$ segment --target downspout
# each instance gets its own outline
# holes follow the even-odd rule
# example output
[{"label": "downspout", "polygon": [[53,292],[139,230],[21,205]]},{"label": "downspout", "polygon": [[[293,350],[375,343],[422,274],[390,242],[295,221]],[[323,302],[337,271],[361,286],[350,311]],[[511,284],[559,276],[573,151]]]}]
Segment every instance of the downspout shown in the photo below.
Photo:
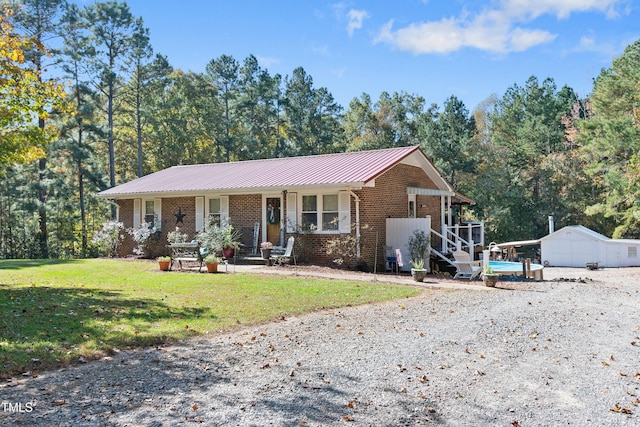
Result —
[{"label": "downspout", "polygon": [[360,199],[358,195],[351,190],[348,190],[353,197],[355,201],[355,215],[356,225],[355,229],[356,233],[356,253],[358,260],[361,255],[360,240],[361,235],[360,234],[360,222],[359,209]]},{"label": "downspout", "polygon": [[440,195],[441,209],[440,215],[441,223],[441,234],[445,237],[442,239],[441,250],[443,253],[446,252],[447,244],[446,240],[450,236],[448,236],[446,223],[445,218],[445,197],[444,195]]}]

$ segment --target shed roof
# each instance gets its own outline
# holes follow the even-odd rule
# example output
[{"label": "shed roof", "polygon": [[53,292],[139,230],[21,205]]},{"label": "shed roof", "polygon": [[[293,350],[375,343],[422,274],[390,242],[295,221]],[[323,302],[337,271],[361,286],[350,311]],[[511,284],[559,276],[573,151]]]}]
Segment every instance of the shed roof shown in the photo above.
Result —
[{"label": "shed roof", "polygon": [[610,238],[603,235],[595,231],[581,225],[574,225],[570,226],[566,226],[561,229],[554,232],[541,238],[541,241],[551,240],[564,234],[569,231],[574,231],[582,234],[594,240],[605,241],[611,240]]},{"label": "shed roof", "polygon": [[184,194],[204,192],[224,192],[263,191],[311,187],[344,186],[356,187],[369,185],[379,176],[397,164],[402,162],[423,168],[427,174],[439,189],[452,191],[450,186],[418,146],[385,149],[343,153],[234,162],[205,164],[171,167],[101,192],[97,196],[108,198],[123,198],[158,194]]}]

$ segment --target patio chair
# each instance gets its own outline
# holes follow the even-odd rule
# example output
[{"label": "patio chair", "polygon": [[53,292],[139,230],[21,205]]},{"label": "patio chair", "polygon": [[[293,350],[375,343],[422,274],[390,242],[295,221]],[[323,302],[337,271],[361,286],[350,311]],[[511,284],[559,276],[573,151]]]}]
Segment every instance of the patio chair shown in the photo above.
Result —
[{"label": "patio chair", "polygon": [[294,265],[296,265],[296,260],[294,252],[294,244],[295,240],[292,235],[288,240],[284,253],[280,254],[274,254],[269,258],[273,261],[273,265],[283,265],[293,259]]},{"label": "patio chair", "polygon": [[398,260],[396,254],[395,250],[390,246],[385,246],[385,270],[397,273],[399,272]]},{"label": "patio chair", "polygon": [[465,278],[470,280],[476,277],[481,273],[482,269],[482,261],[471,261],[469,253],[462,251],[453,251],[454,260],[454,264],[457,269],[454,279]]}]

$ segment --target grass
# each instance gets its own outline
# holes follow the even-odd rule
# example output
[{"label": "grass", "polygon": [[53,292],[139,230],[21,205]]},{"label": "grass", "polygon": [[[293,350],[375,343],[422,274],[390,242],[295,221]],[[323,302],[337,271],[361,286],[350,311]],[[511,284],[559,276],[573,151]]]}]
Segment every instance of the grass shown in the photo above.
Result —
[{"label": "grass", "polygon": [[156,345],[252,324],[264,323],[271,320],[321,309],[361,304],[414,296],[421,291],[411,287],[377,283],[244,274],[207,274],[160,272],[155,262],[94,259],[90,260],[0,260],[0,379],[28,372],[34,374],[38,371],[98,358],[117,349]]}]

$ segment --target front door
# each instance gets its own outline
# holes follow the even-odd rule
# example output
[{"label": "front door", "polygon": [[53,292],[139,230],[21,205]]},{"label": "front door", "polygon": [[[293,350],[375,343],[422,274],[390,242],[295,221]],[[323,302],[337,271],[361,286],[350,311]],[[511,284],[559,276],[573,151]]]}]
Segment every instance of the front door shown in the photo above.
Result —
[{"label": "front door", "polygon": [[267,241],[271,242],[275,245],[280,245],[281,221],[281,199],[277,197],[266,199],[266,235]]}]

